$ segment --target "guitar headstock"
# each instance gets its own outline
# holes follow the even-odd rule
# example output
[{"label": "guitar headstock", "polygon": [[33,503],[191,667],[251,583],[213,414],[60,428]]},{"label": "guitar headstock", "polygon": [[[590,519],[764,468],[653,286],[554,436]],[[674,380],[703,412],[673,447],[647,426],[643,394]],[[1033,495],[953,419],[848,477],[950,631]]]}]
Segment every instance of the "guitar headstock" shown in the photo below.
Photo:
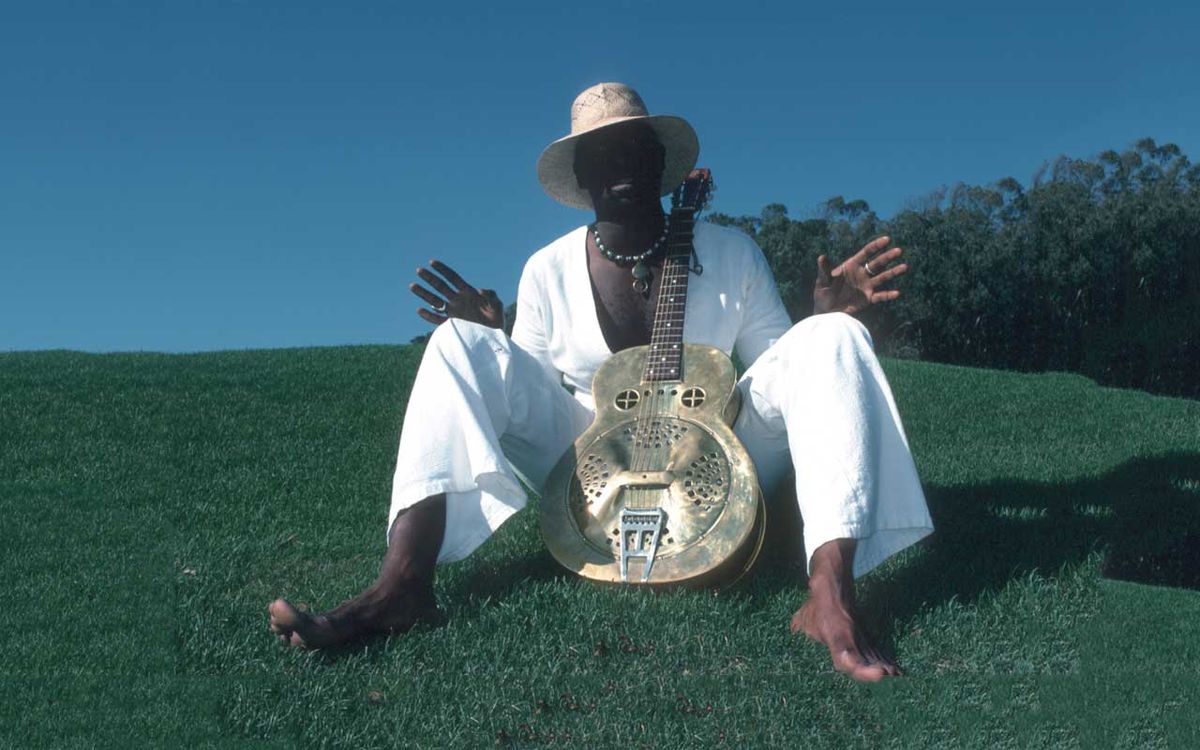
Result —
[{"label": "guitar headstock", "polygon": [[706,168],[698,168],[692,170],[688,176],[675,190],[672,195],[672,209],[698,213],[707,205],[714,187],[711,171]]}]

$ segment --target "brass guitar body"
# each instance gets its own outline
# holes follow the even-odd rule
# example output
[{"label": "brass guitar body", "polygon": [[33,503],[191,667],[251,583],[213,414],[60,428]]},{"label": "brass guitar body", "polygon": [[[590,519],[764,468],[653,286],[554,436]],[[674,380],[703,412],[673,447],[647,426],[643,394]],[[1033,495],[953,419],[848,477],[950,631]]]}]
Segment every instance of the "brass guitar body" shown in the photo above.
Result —
[{"label": "brass guitar body", "polygon": [[643,374],[649,347],[636,347],[619,352],[604,363],[594,377],[593,390],[597,400],[595,420],[558,462],[545,485],[541,506],[541,534],[554,557],[568,569],[595,581],[656,586],[728,584],[746,572],[759,554],[765,529],[763,501],[753,463],[731,428],[741,406],[734,365],[722,351],[704,345],[682,344],[682,381],[644,381]]}]

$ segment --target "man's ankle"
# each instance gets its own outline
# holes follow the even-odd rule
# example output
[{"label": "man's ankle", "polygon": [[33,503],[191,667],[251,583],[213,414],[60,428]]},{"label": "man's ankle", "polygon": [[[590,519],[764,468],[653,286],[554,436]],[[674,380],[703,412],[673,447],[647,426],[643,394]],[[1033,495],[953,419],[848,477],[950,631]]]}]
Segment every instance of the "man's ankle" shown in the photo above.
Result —
[{"label": "man's ankle", "polygon": [[854,584],[853,573],[853,563],[856,546],[856,540],[852,538],[833,539],[821,545],[812,555],[809,588],[814,593],[827,593],[842,596],[853,595]]}]

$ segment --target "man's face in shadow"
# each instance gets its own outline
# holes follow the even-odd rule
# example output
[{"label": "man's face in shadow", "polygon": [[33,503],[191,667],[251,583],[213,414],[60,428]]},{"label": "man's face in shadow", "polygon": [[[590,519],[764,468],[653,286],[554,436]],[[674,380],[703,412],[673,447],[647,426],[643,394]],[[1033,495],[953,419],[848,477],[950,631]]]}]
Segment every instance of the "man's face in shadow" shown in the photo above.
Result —
[{"label": "man's face in shadow", "polygon": [[579,185],[589,192],[598,217],[618,217],[644,213],[653,208],[655,213],[661,212],[661,185],[665,162],[665,151],[651,127],[643,122],[631,122],[611,126],[587,135],[580,139],[576,149],[574,167]]}]

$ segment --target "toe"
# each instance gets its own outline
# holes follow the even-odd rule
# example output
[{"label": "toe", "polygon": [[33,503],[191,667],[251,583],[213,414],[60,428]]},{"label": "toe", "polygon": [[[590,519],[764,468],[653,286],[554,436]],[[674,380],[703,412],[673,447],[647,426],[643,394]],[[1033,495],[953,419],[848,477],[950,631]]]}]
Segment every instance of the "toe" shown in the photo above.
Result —
[{"label": "toe", "polygon": [[268,605],[268,621],[270,630],[274,633],[278,634],[282,634],[288,629],[284,624],[281,614],[280,604],[284,600],[275,600]]},{"label": "toe", "polygon": [[866,682],[877,682],[882,680],[889,675],[881,665],[869,665],[863,664],[847,673],[850,677],[856,680]]},{"label": "toe", "polygon": [[294,629],[300,620],[302,615],[298,609],[292,605],[286,600],[281,598],[273,601],[268,607],[270,616],[270,620],[272,624],[282,629]]},{"label": "toe", "polygon": [[896,677],[902,676],[902,672],[898,664],[893,659],[884,657],[881,661],[881,663],[888,675]]},{"label": "toe", "polygon": [[895,661],[885,655],[878,649],[872,645],[860,645],[860,652],[863,656],[863,661],[867,664],[879,667],[885,676],[900,676],[900,671]]},{"label": "toe", "polygon": [[282,599],[277,599],[269,605],[269,626],[271,631],[277,635],[282,643],[303,646],[304,642],[299,631],[304,630],[305,622],[305,616],[286,600]]},{"label": "toe", "polygon": [[860,652],[855,649],[843,649],[833,654],[833,663],[836,670],[843,673],[856,680],[871,682],[879,681],[888,675],[884,664],[870,661]]},{"label": "toe", "polygon": [[794,634],[800,633],[803,628],[803,609],[798,609],[791,618],[790,625],[790,632]]}]

